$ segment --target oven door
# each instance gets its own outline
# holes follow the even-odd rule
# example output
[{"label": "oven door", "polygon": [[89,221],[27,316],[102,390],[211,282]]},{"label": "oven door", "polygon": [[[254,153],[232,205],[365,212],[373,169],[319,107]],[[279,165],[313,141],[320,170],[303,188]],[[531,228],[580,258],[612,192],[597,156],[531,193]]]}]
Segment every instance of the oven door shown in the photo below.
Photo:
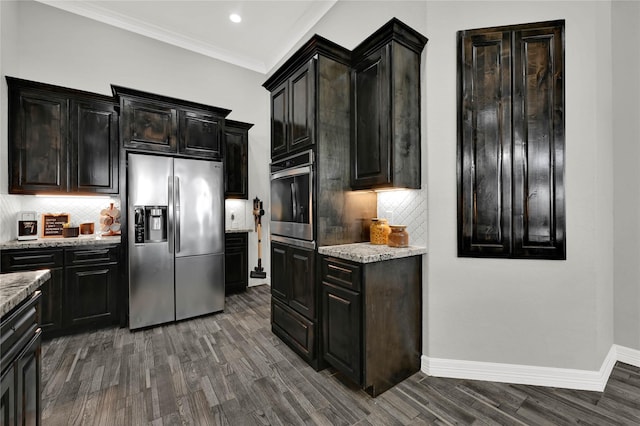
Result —
[{"label": "oven door", "polygon": [[270,226],[271,234],[310,241],[313,241],[313,224],[312,197],[313,173],[311,164],[299,167],[282,170],[271,174],[271,217]]}]

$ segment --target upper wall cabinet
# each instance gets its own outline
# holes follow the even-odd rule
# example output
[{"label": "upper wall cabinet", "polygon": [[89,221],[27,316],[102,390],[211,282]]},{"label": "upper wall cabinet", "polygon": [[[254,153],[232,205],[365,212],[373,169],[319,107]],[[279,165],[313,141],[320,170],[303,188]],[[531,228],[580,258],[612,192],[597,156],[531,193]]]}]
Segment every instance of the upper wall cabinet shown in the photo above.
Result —
[{"label": "upper wall cabinet", "polygon": [[463,31],[458,33],[458,256],[565,259],[564,140],[564,20],[531,24]]},{"label": "upper wall cabinet", "polygon": [[428,39],[394,18],[354,49],[351,76],[352,92],[351,183],[352,189],[370,189],[395,187],[416,189],[421,187],[421,140],[420,135],[421,111],[420,68],[422,51]]},{"label": "upper wall cabinet", "polygon": [[224,133],[225,153],[224,159],[225,169],[225,198],[248,199],[248,131],[254,124],[241,122],[230,120],[226,120]]},{"label": "upper wall cabinet", "polygon": [[315,122],[314,109],[316,92],[315,87],[315,58],[311,58],[297,69],[286,79],[279,84],[275,89],[271,90],[271,109],[272,113],[271,128],[271,157],[276,158],[311,147],[314,143],[314,126]]},{"label": "upper wall cabinet", "polygon": [[7,77],[9,92],[9,192],[16,194],[56,193],[93,194],[118,194],[118,116],[113,98],[104,96],[30,81]]},{"label": "upper wall cabinet", "polygon": [[144,151],[170,153],[198,158],[219,159],[223,158],[223,131],[225,124],[225,117],[229,114],[230,110],[167,97],[112,85],[113,94],[119,99],[121,110],[121,121],[120,136],[124,148]]}]

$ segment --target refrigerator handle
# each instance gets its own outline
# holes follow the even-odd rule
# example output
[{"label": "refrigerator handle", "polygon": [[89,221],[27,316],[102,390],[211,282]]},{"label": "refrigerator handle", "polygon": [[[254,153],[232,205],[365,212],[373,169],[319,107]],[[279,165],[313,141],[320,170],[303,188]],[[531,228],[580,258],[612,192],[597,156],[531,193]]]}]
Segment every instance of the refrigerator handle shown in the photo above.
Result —
[{"label": "refrigerator handle", "polygon": [[175,241],[176,249],[176,253],[179,253],[181,248],[181,230],[180,211],[181,207],[180,186],[180,180],[176,175],[174,184],[175,190],[175,213],[176,217],[175,224],[175,233],[176,237]]},{"label": "refrigerator handle", "polygon": [[174,192],[174,188],[173,177],[169,175],[168,180],[168,216],[167,220],[168,234],[168,249],[169,253],[173,254],[174,250],[174,204],[173,200]]}]

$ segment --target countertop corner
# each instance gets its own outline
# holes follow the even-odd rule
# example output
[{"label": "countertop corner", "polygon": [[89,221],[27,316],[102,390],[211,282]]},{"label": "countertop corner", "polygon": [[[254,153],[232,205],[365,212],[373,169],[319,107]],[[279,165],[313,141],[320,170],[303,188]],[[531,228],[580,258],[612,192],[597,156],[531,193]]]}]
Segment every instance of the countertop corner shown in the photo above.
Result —
[{"label": "countertop corner", "polygon": [[37,270],[39,271],[16,272],[14,273],[0,274],[0,317],[5,315],[36,291],[36,290],[52,276],[49,270]]},{"label": "countertop corner", "polygon": [[401,248],[390,247],[386,245],[375,245],[367,242],[365,243],[358,243],[329,246],[323,246],[318,248],[318,254],[331,256],[360,263],[370,263],[401,258],[422,255],[427,253],[426,247],[412,246]]}]

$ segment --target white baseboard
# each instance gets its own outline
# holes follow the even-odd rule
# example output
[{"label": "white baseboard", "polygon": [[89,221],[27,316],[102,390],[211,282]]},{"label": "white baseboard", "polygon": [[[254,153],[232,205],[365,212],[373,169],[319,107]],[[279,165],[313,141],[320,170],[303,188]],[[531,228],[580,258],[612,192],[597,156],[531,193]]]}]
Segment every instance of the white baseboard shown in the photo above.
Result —
[{"label": "white baseboard", "polygon": [[618,345],[614,345],[617,355],[617,360],[640,368],[640,350],[633,349],[626,347]]},{"label": "white baseboard", "polygon": [[422,355],[421,371],[430,376],[521,384],[595,391],[603,391],[616,361],[622,361],[640,367],[640,351],[613,345],[605,358],[599,371],[507,364],[432,358]]}]

